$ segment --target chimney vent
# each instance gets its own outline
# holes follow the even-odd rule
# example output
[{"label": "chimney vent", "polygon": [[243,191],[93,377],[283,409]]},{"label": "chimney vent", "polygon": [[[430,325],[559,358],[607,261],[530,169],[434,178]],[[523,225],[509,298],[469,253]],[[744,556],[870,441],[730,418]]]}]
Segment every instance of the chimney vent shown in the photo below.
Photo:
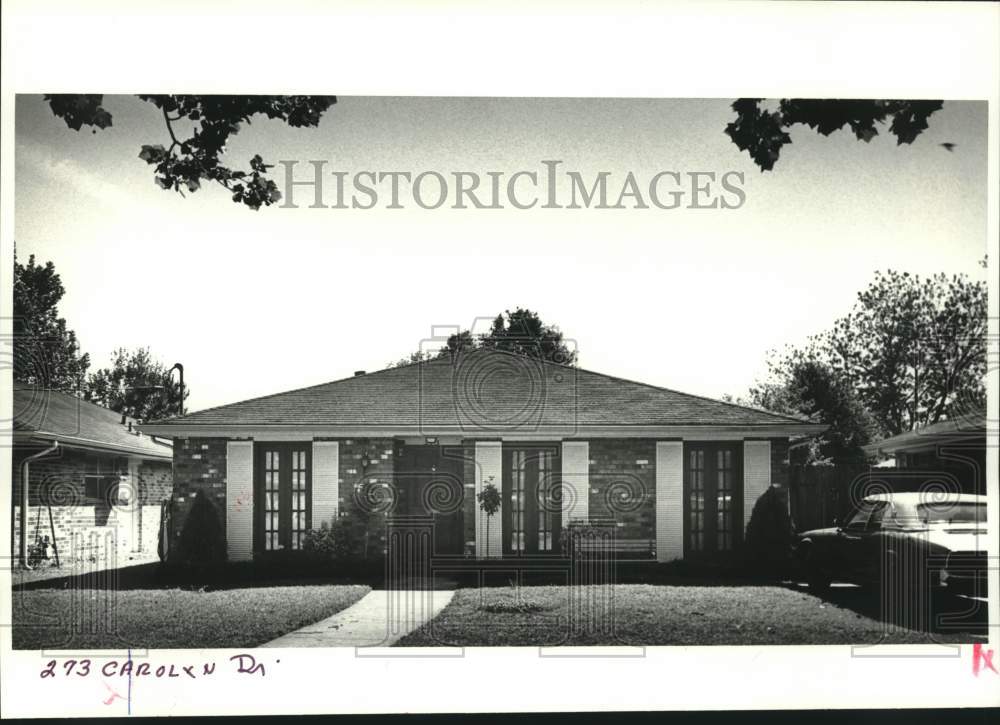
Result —
[{"label": "chimney vent", "polygon": [[364,370],[359,370],[354,372],[354,376],[362,376],[366,374]]}]

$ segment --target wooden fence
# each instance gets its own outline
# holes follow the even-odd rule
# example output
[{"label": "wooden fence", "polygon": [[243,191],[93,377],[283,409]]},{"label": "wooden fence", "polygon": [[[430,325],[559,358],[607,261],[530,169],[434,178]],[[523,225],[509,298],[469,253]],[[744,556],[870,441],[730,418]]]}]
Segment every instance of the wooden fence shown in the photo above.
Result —
[{"label": "wooden fence", "polygon": [[836,521],[842,521],[856,503],[869,494],[917,491],[954,493],[975,491],[975,483],[968,468],[939,466],[932,469],[877,468],[862,464],[826,466],[791,466],[789,470],[789,505],[791,518],[797,532],[833,526]]}]

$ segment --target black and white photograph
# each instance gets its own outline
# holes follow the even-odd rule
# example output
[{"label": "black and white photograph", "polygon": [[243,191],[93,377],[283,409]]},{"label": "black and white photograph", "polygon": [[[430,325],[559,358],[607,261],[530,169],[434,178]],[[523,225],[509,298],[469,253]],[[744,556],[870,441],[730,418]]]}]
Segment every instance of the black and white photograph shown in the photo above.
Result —
[{"label": "black and white photograph", "polygon": [[[311,70],[308,83],[280,73],[226,83],[215,53],[212,82],[152,75],[143,87],[128,68],[108,68],[85,84],[71,67],[44,71],[41,85],[20,64],[4,81],[2,381],[4,535],[2,654],[5,716],[695,709],[726,707],[844,707],[848,689],[886,677],[877,707],[997,705],[997,639],[997,88],[961,95],[906,83],[830,93],[828,85],[706,83],[704,93],[531,88],[513,83],[433,92]],[[997,51],[998,7],[958,4],[961,23],[994,22],[968,52]],[[269,57],[234,19],[231,58],[238,74]],[[798,699],[753,701],[752,687],[782,677]],[[40,21],[20,3],[16,19],[28,33]],[[769,14],[783,3],[722,3]],[[347,25],[371,28],[387,18],[345,16]],[[897,4],[920,34],[922,8]],[[713,702],[712,676],[730,692]],[[581,27],[595,33],[602,19],[590,14]],[[981,76],[1000,78],[997,57]],[[669,672],[670,693],[653,684]],[[501,12],[497,28],[518,25]]]}]

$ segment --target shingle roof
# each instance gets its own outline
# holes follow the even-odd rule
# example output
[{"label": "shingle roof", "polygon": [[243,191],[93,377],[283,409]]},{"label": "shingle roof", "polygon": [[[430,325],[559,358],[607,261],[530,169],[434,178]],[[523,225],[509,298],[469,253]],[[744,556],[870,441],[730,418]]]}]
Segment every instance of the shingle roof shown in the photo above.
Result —
[{"label": "shingle roof", "polygon": [[801,420],[580,369],[497,351],[477,351],[398,367],[209,409],[152,423],[159,428],[184,425],[228,426],[281,425],[468,427],[469,425],[511,431],[519,426],[658,425],[730,426],[803,425]]},{"label": "shingle roof", "polygon": [[29,438],[60,441],[63,445],[103,449],[142,457],[169,459],[173,456],[169,443],[155,441],[148,436],[130,432],[121,422],[121,414],[63,392],[15,384],[13,402],[15,435],[20,439]]}]

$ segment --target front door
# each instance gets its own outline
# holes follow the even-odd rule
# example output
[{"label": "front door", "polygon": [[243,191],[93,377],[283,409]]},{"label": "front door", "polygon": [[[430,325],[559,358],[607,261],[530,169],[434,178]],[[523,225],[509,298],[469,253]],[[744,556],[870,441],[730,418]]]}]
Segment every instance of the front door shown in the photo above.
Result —
[{"label": "front door", "polygon": [[258,553],[285,551],[301,549],[304,538],[311,524],[310,492],[311,488],[311,443],[257,443],[255,447],[255,486],[254,505],[255,521],[254,550]]},{"label": "front door", "polygon": [[740,444],[718,443],[691,443],[685,445],[685,465],[684,472],[685,556],[690,557],[727,551],[736,547],[741,539],[743,513],[742,508],[742,470]]},{"label": "front door", "polygon": [[558,553],[561,522],[561,502],[553,496],[559,468],[559,445],[527,445],[505,446],[503,451],[502,502],[501,511],[504,553],[511,556]]},{"label": "front door", "polygon": [[464,549],[462,504],[464,492],[462,477],[463,464],[459,454],[437,445],[405,445],[399,452],[394,471],[398,500],[395,513],[407,516],[433,516],[433,551],[435,555],[461,555]]}]

